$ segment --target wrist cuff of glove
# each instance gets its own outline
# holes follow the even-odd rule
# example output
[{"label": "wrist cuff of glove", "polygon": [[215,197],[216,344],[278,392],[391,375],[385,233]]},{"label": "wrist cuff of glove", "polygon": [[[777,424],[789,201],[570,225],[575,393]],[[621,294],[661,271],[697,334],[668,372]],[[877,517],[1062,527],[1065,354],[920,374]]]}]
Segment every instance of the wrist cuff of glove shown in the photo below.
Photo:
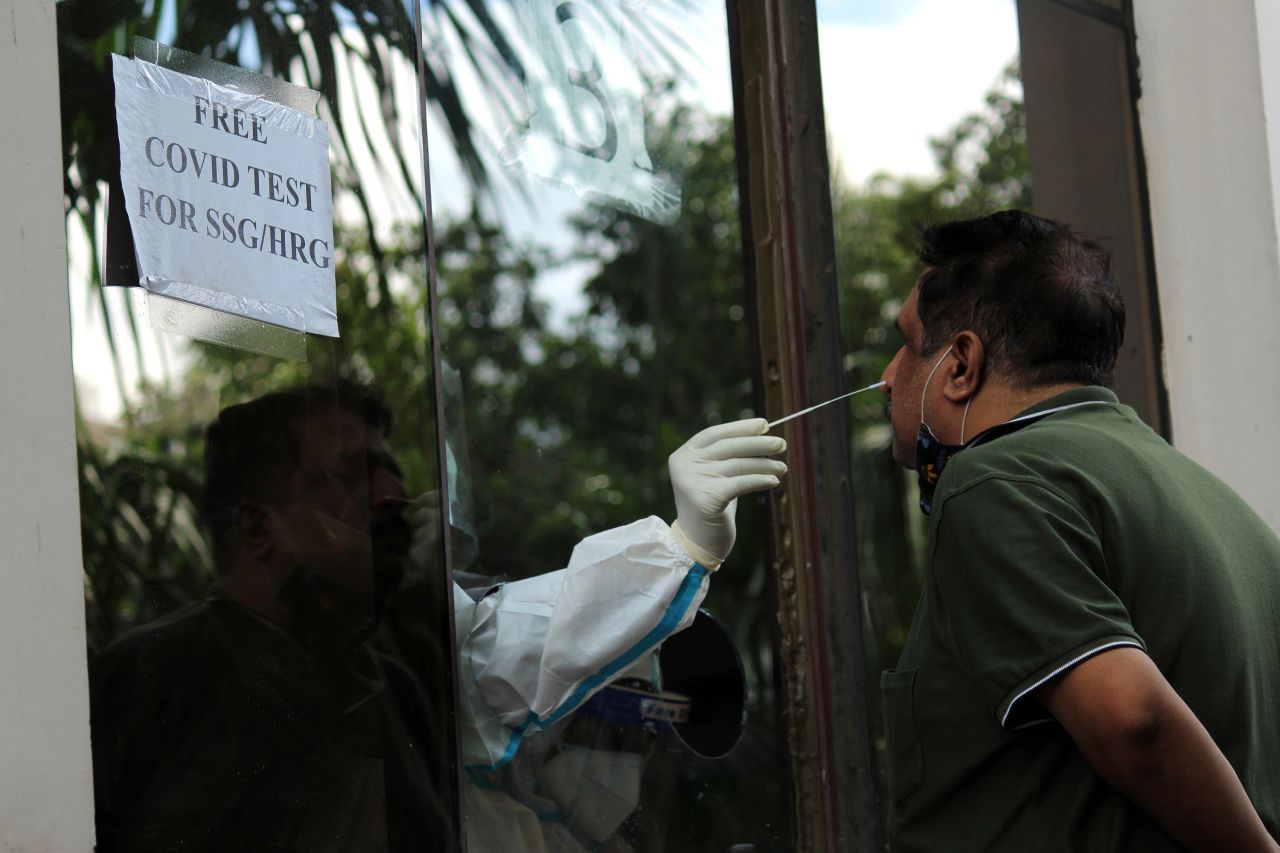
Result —
[{"label": "wrist cuff of glove", "polygon": [[690,540],[688,536],[679,528],[677,520],[671,524],[670,528],[673,536],[680,545],[693,557],[695,561],[703,566],[710,572],[714,572],[722,565],[722,560],[714,557],[708,552]]}]

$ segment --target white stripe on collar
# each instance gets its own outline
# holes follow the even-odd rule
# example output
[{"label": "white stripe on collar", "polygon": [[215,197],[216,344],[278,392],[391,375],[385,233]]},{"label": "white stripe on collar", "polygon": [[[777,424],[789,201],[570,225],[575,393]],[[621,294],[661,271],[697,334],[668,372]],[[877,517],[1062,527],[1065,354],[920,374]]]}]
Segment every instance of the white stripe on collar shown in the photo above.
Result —
[{"label": "white stripe on collar", "polygon": [[1021,421],[1045,416],[1066,410],[1089,405],[1113,405],[1110,401],[1087,401],[1055,407],[1047,410],[1036,412],[1016,418],[1006,422],[1006,424],[1017,423]]},{"label": "white stripe on collar", "polygon": [[988,428],[965,444],[963,448],[969,448],[981,445],[984,441],[1005,435],[1014,430],[1006,430],[1012,425],[1037,420],[1052,414],[1079,407],[1093,405],[1112,405],[1111,401],[1084,401],[1077,403],[1064,405],[1042,411],[1027,414]]}]

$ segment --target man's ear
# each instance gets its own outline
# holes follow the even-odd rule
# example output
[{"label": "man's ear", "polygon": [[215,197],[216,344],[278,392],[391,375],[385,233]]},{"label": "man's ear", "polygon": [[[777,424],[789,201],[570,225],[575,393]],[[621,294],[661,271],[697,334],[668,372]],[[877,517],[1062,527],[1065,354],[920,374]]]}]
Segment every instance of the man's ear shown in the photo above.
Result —
[{"label": "man's ear", "polygon": [[966,330],[956,335],[951,344],[954,358],[946,369],[945,380],[943,387],[944,395],[949,402],[960,404],[966,403],[978,390],[982,383],[985,371],[985,348],[980,338],[974,332]]},{"label": "man's ear", "polygon": [[234,528],[236,539],[244,552],[260,560],[268,560],[272,555],[275,545],[273,532],[270,525],[270,516],[265,507],[257,503],[246,501],[238,505],[235,511]]}]

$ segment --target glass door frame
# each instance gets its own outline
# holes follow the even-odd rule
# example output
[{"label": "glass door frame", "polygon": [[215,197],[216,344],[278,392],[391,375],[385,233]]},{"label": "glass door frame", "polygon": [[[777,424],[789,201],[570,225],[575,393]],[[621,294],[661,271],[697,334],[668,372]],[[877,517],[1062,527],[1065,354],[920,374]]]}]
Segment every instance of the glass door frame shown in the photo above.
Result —
[{"label": "glass door frame", "polygon": [[[751,297],[758,410],[775,417],[844,393],[830,182],[821,82],[815,0],[727,0],[732,56],[742,224],[747,284]],[[777,643],[790,768],[796,851],[879,850],[882,846],[868,689],[846,407],[832,406],[786,425],[790,471],[782,486],[770,495],[770,549],[779,610]]]}]

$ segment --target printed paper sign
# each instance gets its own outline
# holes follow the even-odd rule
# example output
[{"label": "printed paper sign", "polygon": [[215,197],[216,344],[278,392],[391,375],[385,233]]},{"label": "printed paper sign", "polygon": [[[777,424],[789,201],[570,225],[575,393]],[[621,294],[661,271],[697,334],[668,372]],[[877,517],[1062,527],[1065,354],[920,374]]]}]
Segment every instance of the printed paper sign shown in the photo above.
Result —
[{"label": "printed paper sign", "polygon": [[141,285],[155,293],[300,331],[337,337],[328,128],[323,120],[274,102],[142,61],[113,55],[124,200],[133,234]]}]

